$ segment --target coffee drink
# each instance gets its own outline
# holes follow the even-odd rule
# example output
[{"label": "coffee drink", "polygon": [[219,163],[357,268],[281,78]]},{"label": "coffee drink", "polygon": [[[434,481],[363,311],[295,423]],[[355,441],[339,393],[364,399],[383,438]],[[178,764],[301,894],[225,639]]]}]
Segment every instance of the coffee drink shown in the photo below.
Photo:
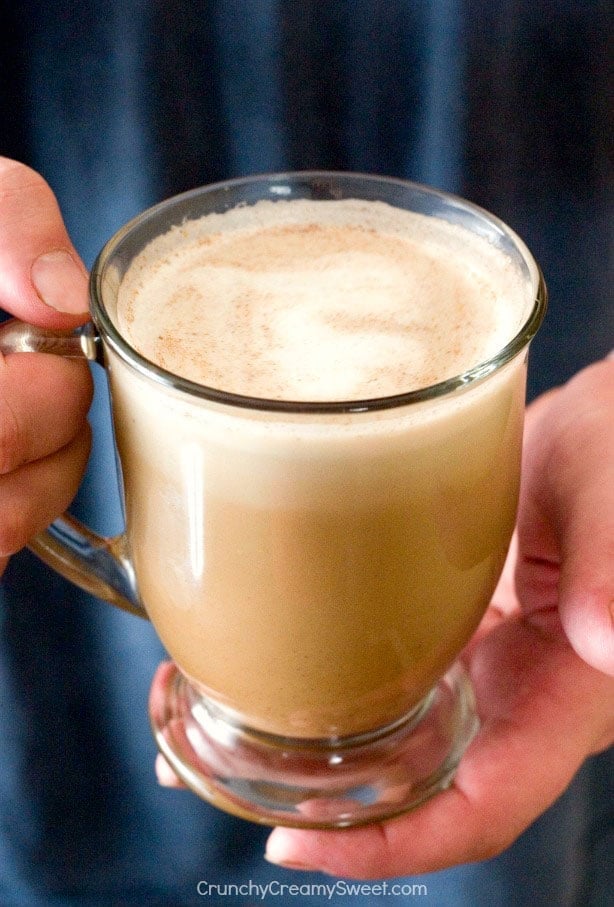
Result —
[{"label": "coffee drink", "polygon": [[[461,373],[498,352],[520,327],[524,310],[523,288],[509,261],[481,239],[453,225],[380,203],[353,200],[320,202],[295,200],[289,203],[261,202],[183,225],[155,241],[133,265],[122,289],[118,315],[120,329],[135,348],[153,362],[201,384],[243,395],[286,400],[337,400],[387,396],[430,385]],[[509,304],[509,289],[520,295],[520,303]]]},{"label": "coffee drink", "polygon": [[[458,225],[369,201],[263,201],[181,224],[155,240],[136,258],[121,282],[114,319],[121,334],[136,351],[159,368],[231,396],[218,400],[153,383],[111,350],[108,354],[116,433],[126,494],[127,535],[141,598],[171,656],[196,686],[245,724],[267,732],[306,738],[357,734],[397,720],[422,699],[472,635],[494,590],[514,526],[526,378],[524,352],[484,379],[407,405],[374,406],[366,401],[407,393],[448,380],[494,357],[519,331],[533,302],[532,286],[503,252]],[[333,412],[300,407],[300,403],[354,402]]]}]

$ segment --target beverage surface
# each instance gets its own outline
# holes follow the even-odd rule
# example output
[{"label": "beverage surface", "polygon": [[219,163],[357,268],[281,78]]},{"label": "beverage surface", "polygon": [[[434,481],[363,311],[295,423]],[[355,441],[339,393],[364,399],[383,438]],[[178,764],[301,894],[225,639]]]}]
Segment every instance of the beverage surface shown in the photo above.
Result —
[{"label": "beverage surface", "polygon": [[531,302],[525,281],[506,256],[483,239],[443,220],[407,212],[378,201],[263,201],[187,222],[153,241],[132,264],[119,289],[117,327],[132,346],[146,358],[172,373],[221,390],[260,398],[305,401],[369,399],[403,393],[453,377],[494,356],[519,331]]}]

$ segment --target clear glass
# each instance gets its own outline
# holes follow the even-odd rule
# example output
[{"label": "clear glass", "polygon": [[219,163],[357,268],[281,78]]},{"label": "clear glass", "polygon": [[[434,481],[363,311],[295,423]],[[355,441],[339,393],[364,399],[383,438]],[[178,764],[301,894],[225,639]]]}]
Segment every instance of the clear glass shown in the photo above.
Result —
[{"label": "clear glass", "polygon": [[[514,525],[518,491],[528,345],[543,317],[547,297],[539,268],[520,239],[495,217],[458,198],[404,181],[355,174],[299,173],[249,178],[198,189],[160,204],[129,223],[102,250],[91,275],[92,328],[67,341],[64,353],[100,358],[99,339],[108,373],[125,501],[126,531],[119,539],[101,540],[67,517],[32,542],[33,549],[71,579],[120,605],[149,616],[173,660],[151,691],[150,715],[155,738],[166,759],[189,787],[219,807],[259,823],[338,828],[400,814],[446,786],[478,725],[471,687],[457,658],[481,619],[498,581]],[[245,397],[192,383],[151,364],[130,347],[114,323],[118,287],[133,259],[153,238],[188,219],[263,199],[297,198],[378,200],[456,223],[484,237],[508,256],[525,282],[533,306],[518,334],[492,359],[440,384],[387,398],[309,403]]]}]

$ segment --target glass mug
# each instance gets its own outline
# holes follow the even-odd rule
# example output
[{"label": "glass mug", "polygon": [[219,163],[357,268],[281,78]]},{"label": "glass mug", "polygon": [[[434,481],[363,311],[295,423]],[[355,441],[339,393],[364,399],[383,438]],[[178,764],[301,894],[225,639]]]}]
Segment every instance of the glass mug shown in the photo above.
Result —
[{"label": "glass mug", "polygon": [[[100,538],[67,514],[30,542],[31,549],[64,576],[95,595],[151,620],[174,661],[151,691],[150,718],[159,749],[186,786],[219,807],[257,823],[312,827],[344,827],[399,815],[448,785],[478,723],[471,686],[457,658],[481,619],[498,581],[514,526],[518,493],[528,345],[543,319],[547,294],[538,266],[521,240],[497,218],[454,196],[400,180],[347,173],[312,172],[251,177],[202,188],[169,199],[136,217],[106,244],[92,270],[90,284],[92,322],[68,337],[11,321],[0,328],[0,350],[37,350],[97,360],[107,368],[124,499],[126,532],[115,538]],[[315,199],[355,198],[380,201],[456,223],[488,240],[512,261],[534,302],[518,334],[493,358],[452,379],[392,397],[344,402],[291,403],[246,397],[192,383],[149,362],[127,344],[114,322],[118,288],[133,259],[153,239],[183,221],[243,204],[300,197]]]}]

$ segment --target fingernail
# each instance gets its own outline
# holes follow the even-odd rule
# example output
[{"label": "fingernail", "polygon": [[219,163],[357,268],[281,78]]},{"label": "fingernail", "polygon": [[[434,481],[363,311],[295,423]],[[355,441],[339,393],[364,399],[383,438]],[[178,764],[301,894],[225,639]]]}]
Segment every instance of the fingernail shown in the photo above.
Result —
[{"label": "fingernail", "polygon": [[86,273],[68,251],[58,250],[41,255],[34,262],[31,269],[31,276],[32,282],[41,300],[47,305],[59,312],[74,314],[80,314],[88,311],[87,281]]},{"label": "fingernail", "polygon": [[295,849],[292,840],[288,834],[279,835],[275,833],[271,835],[267,843],[264,858],[270,863],[284,868],[307,871],[316,869],[318,868],[297,857]]},{"label": "fingernail", "polygon": [[158,783],[163,787],[178,789],[183,789],[185,786],[175,773],[162,754],[159,753],[156,758],[155,765],[155,771]]}]

